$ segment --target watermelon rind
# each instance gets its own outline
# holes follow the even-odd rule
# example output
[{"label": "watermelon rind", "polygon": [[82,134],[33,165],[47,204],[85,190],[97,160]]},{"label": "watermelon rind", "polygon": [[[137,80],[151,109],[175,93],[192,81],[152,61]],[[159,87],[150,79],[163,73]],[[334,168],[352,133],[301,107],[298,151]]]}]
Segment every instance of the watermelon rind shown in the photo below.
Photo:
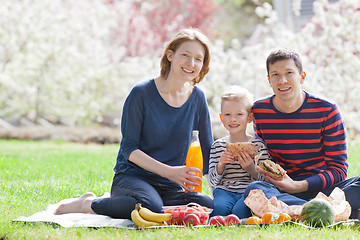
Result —
[{"label": "watermelon rind", "polygon": [[304,224],[309,225],[312,227],[318,228],[321,227],[325,227],[334,223],[335,219],[335,211],[333,207],[328,201],[321,199],[317,199],[315,198],[305,204],[304,204],[303,208],[301,212],[301,220]]}]

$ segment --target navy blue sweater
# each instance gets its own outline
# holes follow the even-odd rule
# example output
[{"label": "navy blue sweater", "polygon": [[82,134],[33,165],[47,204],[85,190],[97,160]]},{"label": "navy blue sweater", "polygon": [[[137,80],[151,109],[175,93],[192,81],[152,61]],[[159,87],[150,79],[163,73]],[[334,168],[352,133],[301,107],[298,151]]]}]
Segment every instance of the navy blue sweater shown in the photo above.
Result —
[{"label": "navy blue sweater", "polygon": [[128,160],[130,153],[138,148],[158,161],[171,166],[180,166],[185,165],[187,152],[191,139],[192,130],[199,130],[199,136],[204,160],[203,167],[203,174],[208,173],[209,158],[210,148],[213,141],[209,111],[204,93],[195,85],[192,94],[186,102],[180,107],[172,107],[166,103],[157,90],[154,79],[139,83],[134,86],[124,103],[121,126],[122,138],[116,164],[114,168],[115,173],[123,173],[136,176],[141,178],[156,186],[165,185],[178,185],[158,175],[145,170]]}]

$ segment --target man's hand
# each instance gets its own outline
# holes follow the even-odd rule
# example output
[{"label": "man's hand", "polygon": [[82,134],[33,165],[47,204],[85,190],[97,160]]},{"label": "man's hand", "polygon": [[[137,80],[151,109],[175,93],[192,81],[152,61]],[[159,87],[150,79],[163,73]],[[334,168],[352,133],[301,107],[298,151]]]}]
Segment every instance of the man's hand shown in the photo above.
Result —
[{"label": "man's hand", "polygon": [[287,174],[285,174],[283,179],[280,181],[275,180],[269,176],[267,172],[261,169],[260,167],[256,166],[256,170],[261,174],[263,175],[265,181],[266,181],[272,184],[281,191],[284,192],[291,194],[297,193],[304,192],[308,190],[308,183],[306,180],[296,181],[292,180]]}]

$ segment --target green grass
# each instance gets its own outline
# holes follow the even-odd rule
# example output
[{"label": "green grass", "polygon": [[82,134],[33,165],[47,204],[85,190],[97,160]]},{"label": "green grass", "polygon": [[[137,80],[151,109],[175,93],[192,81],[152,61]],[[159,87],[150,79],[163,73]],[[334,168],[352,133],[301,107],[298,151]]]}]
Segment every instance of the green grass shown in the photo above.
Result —
[{"label": "green grass", "polygon": [[[25,224],[11,221],[20,216],[29,216],[45,208],[48,204],[55,203],[65,198],[80,196],[84,192],[91,191],[98,195],[111,190],[110,186],[113,174],[112,169],[114,165],[119,145],[98,145],[90,144],[86,145],[59,141],[14,141],[0,140],[0,239],[145,239],[275,239],[356,239],[359,233],[359,229],[353,229],[349,227],[344,227],[336,230],[328,229],[307,230],[297,226],[271,226],[266,228],[256,227],[230,227],[208,228],[172,228],[144,230],[128,230],[113,228],[92,229],[88,228],[64,228],[43,223]],[[360,144],[351,144],[349,148],[349,177],[360,175]],[[208,193],[206,183],[203,190]]]}]

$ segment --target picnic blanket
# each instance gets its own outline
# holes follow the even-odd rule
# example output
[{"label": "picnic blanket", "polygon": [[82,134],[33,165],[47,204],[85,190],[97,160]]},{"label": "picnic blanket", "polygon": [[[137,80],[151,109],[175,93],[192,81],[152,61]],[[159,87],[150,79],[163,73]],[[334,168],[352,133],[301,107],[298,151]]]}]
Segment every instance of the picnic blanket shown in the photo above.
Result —
[{"label": "picnic blanket", "polygon": [[[54,214],[56,208],[61,204],[65,202],[74,199],[69,197],[69,199],[65,199],[60,202],[56,204],[52,204],[48,205],[45,209],[34,214],[30,216],[22,216],[15,219],[12,221],[23,222],[41,222],[54,223],[59,225],[65,228],[74,227],[86,227],[97,228],[104,227],[127,228],[135,228],[134,224],[131,220],[127,219],[115,219],[107,216],[95,214],[76,213],[72,213],[57,215]],[[103,196],[109,195],[107,192]]]},{"label": "picnic blanket", "polygon": [[[74,198],[68,198],[70,199],[65,199],[60,202],[56,204],[49,204],[45,209],[38,212],[30,216],[22,216],[17,218],[12,221],[17,222],[29,222],[27,223],[41,222],[55,224],[65,228],[76,227],[85,227],[94,228],[111,227],[129,229],[137,229],[133,222],[128,219],[115,219],[107,216],[94,214],[77,213],[73,213],[58,215],[54,214],[55,210],[58,206],[60,204],[73,199]],[[360,220],[353,220],[341,221],[326,227],[330,228],[349,225],[356,227],[358,230],[360,227]],[[298,222],[291,221],[280,224],[283,225],[298,225],[307,228],[313,228]],[[241,226],[250,227],[255,227],[255,225],[248,225],[240,224]],[[213,226],[207,225],[199,225],[198,227],[211,227]],[[171,225],[171,227],[185,227],[183,226],[177,226]],[[266,226],[266,224],[260,224],[260,226]],[[164,228],[162,226],[155,228]],[[107,196],[107,193],[102,196]],[[148,228],[154,228],[153,226]],[[245,223],[245,218],[243,222]]]},{"label": "picnic blanket", "polygon": [[[77,213],[73,213],[58,215],[54,215],[54,211],[57,205],[55,204],[49,204],[45,210],[36,213],[28,217],[24,216],[19,217],[12,221],[19,222],[26,222],[30,223],[37,222],[42,222],[60,225],[65,228],[76,227],[84,227],[95,228],[110,227],[128,229],[137,229],[133,222],[127,219],[114,219],[107,216],[101,215],[91,214]],[[360,228],[360,220],[348,220],[346,221],[342,221],[326,227],[328,228],[332,228],[340,226],[344,226],[348,225],[353,226],[358,229]],[[280,224],[283,225],[297,225],[306,228],[312,229],[314,228],[297,222],[290,221]],[[256,225],[240,225],[246,227],[256,227]],[[199,226],[194,227],[214,227],[209,225],[203,225]],[[150,228],[163,228],[167,226],[161,226],[159,227],[147,227]],[[172,226],[170,227],[185,227],[183,226]],[[266,226],[266,224],[260,224],[260,226]]]}]

